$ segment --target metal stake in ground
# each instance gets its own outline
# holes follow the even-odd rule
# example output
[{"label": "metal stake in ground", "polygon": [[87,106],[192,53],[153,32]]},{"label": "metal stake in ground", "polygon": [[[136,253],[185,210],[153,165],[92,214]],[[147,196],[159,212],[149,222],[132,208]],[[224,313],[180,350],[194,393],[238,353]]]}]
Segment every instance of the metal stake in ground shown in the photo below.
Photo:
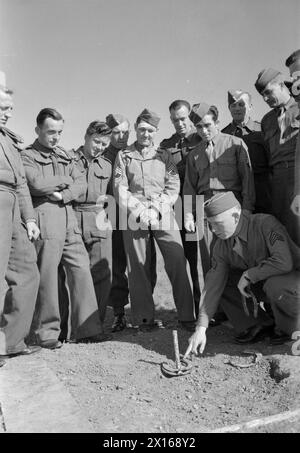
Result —
[{"label": "metal stake in ground", "polygon": [[192,366],[192,364],[188,362],[188,360],[182,358],[179,353],[178,338],[177,330],[172,330],[173,342],[174,349],[175,355],[175,361],[176,367],[171,366],[164,362],[161,365],[161,370],[163,375],[167,377],[172,377],[185,375],[191,372]]}]

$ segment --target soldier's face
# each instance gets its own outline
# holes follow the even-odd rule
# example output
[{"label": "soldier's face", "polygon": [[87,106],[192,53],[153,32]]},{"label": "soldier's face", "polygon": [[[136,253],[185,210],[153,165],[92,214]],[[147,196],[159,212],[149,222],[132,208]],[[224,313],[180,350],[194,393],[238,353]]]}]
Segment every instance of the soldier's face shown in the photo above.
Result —
[{"label": "soldier's face", "polygon": [[217,134],[219,130],[218,129],[218,122],[214,120],[211,114],[206,114],[203,118],[201,122],[196,125],[197,132],[200,137],[206,142],[212,140]]},{"label": "soldier's face", "polygon": [[240,96],[240,97],[237,101],[231,104],[230,104],[229,108],[231,115],[233,119],[236,123],[241,123],[248,119],[250,115],[250,113],[252,106],[250,102],[249,98],[247,94],[244,94]]},{"label": "soldier's face", "polygon": [[173,124],[176,131],[179,135],[183,137],[184,136],[190,131],[191,127],[191,122],[189,118],[189,112],[187,107],[183,106],[176,110],[171,110],[170,114],[170,118]]},{"label": "soldier's face", "polygon": [[135,126],[137,141],[141,146],[146,147],[152,145],[155,136],[157,132],[157,128],[144,121],[142,121],[137,125],[135,125]]},{"label": "soldier's face", "polygon": [[38,136],[38,141],[44,146],[48,148],[53,149],[58,145],[63,129],[64,125],[64,120],[55,120],[51,118],[46,118],[46,119],[41,127],[37,126],[35,130]]},{"label": "soldier's face", "polygon": [[235,233],[239,220],[240,216],[240,212],[235,208],[233,208],[228,210],[213,217],[209,217],[208,219],[211,231],[220,239],[225,240],[231,237]]},{"label": "soldier's face", "polygon": [[127,121],[125,121],[119,125],[114,128],[113,127],[111,138],[111,143],[114,147],[118,149],[122,149],[126,148],[128,142],[129,134],[129,125]]},{"label": "soldier's face", "polygon": [[103,152],[110,142],[110,136],[102,136],[99,134],[94,134],[90,135],[86,135],[85,138],[84,148],[85,152],[86,153],[91,157],[95,157],[99,154]]},{"label": "soldier's face", "polygon": [[278,107],[284,103],[285,103],[286,96],[286,92],[283,87],[284,86],[280,83],[270,83],[272,82],[268,83],[262,94],[264,101],[272,108]]},{"label": "soldier's face", "polygon": [[12,116],[13,104],[11,95],[10,95],[6,93],[0,92],[0,125],[5,126],[9,118]]}]

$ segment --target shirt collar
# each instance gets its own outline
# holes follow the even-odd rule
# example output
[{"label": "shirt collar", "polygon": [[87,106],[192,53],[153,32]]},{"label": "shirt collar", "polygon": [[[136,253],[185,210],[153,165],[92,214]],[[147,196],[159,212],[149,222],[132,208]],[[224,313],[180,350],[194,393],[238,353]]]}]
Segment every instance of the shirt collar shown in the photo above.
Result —
[{"label": "shirt collar", "polygon": [[283,107],[286,112],[290,107],[291,107],[296,104],[297,104],[294,98],[291,96],[286,104],[282,106],[278,107],[279,108]]},{"label": "shirt collar", "polygon": [[233,121],[231,124],[234,131],[239,128],[243,129],[244,128],[250,131],[251,132],[255,130],[255,124],[254,122],[250,117],[247,122],[248,123],[238,124]]},{"label": "shirt collar", "polygon": [[[58,148],[56,146],[54,149],[50,148],[48,148],[43,145],[36,139],[33,144],[33,147],[40,153],[45,157],[49,157],[50,154],[53,153],[60,155],[62,154]],[[66,157],[65,154],[64,157]]]},{"label": "shirt collar", "polygon": [[87,159],[84,153],[84,147],[82,144],[77,150],[77,151],[79,154],[79,158],[83,160],[88,163],[97,161],[96,162],[101,166],[102,166],[100,161],[104,154],[100,153],[90,161]]},{"label": "shirt collar", "polygon": [[221,132],[218,132],[215,136],[211,141],[215,147],[216,143],[217,144],[221,137]]},{"label": "shirt collar", "polygon": [[175,133],[175,136],[179,139],[177,140],[181,140],[189,142],[193,139],[194,134],[197,132],[195,128],[193,127],[195,126],[192,126],[189,131],[188,135],[183,137],[182,137],[177,133]]}]

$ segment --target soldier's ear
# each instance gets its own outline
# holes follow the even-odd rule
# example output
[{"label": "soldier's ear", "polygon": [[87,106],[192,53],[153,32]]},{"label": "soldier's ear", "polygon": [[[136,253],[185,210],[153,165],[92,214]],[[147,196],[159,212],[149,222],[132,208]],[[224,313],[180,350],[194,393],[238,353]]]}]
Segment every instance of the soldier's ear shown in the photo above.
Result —
[{"label": "soldier's ear", "polygon": [[40,129],[37,125],[35,128],[35,131],[38,136],[40,132]]}]

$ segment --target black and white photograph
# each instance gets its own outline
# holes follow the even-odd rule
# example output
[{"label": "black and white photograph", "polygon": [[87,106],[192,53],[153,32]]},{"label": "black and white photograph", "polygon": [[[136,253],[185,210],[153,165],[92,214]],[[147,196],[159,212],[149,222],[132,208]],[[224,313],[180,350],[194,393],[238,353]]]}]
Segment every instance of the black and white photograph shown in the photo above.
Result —
[{"label": "black and white photograph", "polygon": [[97,448],[198,448],[204,433],[300,433],[300,0],[43,0],[0,0],[0,434],[78,434],[97,443]]}]

